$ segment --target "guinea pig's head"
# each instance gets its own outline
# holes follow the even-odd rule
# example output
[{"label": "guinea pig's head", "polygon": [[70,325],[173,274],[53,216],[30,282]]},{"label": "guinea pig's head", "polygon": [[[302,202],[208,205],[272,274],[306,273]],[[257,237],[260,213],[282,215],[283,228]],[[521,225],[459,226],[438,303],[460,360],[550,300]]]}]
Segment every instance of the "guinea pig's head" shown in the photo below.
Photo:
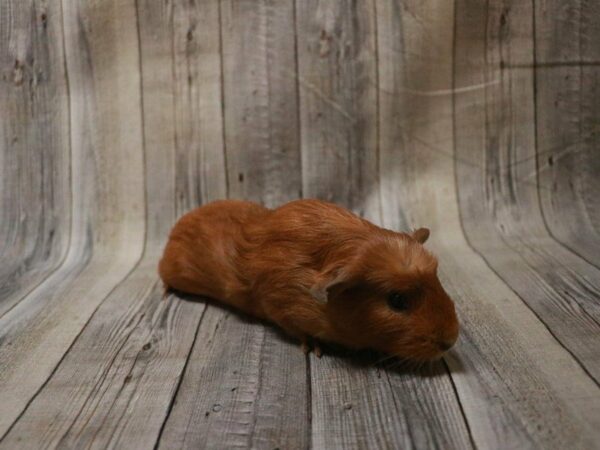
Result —
[{"label": "guinea pig's head", "polygon": [[312,290],[314,296],[323,301],[329,327],[336,341],[353,348],[371,348],[403,358],[422,362],[438,358],[454,344],[460,331],[454,304],[443,288],[437,276],[437,259],[422,245],[430,235],[428,229],[419,229],[411,234],[384,232],[357,244],[353,255],[345,260],[334,262],[324,273]]}]

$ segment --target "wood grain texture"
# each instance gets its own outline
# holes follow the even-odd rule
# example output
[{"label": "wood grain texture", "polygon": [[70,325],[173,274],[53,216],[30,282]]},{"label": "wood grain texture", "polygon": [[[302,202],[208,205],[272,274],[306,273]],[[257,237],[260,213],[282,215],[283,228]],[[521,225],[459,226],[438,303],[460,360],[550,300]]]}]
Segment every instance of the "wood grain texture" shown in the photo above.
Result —
[{"label": "wood grain texture", "polygon": [[62,21],[60,4],[49,4],[33,1],[5,1],[0,6],[0,102],[2,109],[0,116],[0,317],[8,311],[58,267],[64,259],[68,246],[70,219],[68,82],[65,75]]},{"label": "wood grain texture", "polygon": [[[81,0],[57,2],[4,0],[0,8],[0,448],[412,448],[600,448],[599,310],[600,285],[597,133],[600,8],[592,1],[367,0],[358,2],[303,0]],[[456,303],[462,329],[458,345],[439,362],[417,370],[349,354],[302,355],[299,345],[274,328],[199,298],[171,296],[163,302],[156,266],[169,231],[178,215],[217,198],[245,198],[273,206],[301,196],[333,200],[386,227],[398,230],[427,226],[433,231],[428,247],[440,257],[440,279]]]},{"label": "wood grain texture", "polygon": [[[549,190],[542,183],[538,186],[529,174],[536,174],[536,156],[533,72],[530,68],[533,61],[533,11],[530,5],[519,2],[487,9],[488,23],[482,25],[478,19],[465,21],[464,28],[487,35],[486,45],[470,51],[468,59],[463,58],[463,48],[473,41],[461,33],[456,40],[456,82],[460,85],[488,83],[485,88],[456,97],[456,125],[457,185],[464,228],[469,241],[488,263],[525,301],[548,327],[553,334],[574,356],[596,380],[600,382],[600,351],[596,343],[588,337],[600,334],[600,271],[556,242],[547,232],[539,203],[539,193]],[[463,17],[463,5],[457,17]],[[527,67],[514,68],[519,63]],[[467,158],[470,164],[461,164]],[[464,8],[477,7],[466,4]]]},{"label": "wood grain texture", "polygon": [[261,323],[249,323],[247,318],[240,317],[236,312],[225,312],[218,306],[210,305],[203,319],[187,369],[172,412],[166,425],[158,448],[290,448],[295,449],[306,448],[307,407],[305,359],[297,343],[287,342],[268,325]]},{"label": "wood grain texture", "polygon": [[[146,202],[146,231],[145,256],[155,252],[154,259],[161,252],[173,222],[182,211],[178,211],[175,199],[176,171],[176,135],[174,65],[173,48],[174,44],[173,27],[173,10],[172,3],[158,0],[137,0],[136,5],[136,28],[138,41],[142,115]],[[185,190],[179,197],[186,200],[192,195]]]},{"label": "wood grain texture", "polygon": [[392,365],[376,367],[370,362],[350,357],[324,356],[321,360],[311,355],[312,406],[312,448],[472,448],[470,437],[449,377],[444,365],[439,362],[431,368],[412,370],[396,368]]},{"label": "wood grain texture", "polygon": [[[71,90],[70,105],[72,187],[72,220],[69,252],[64,265],[16,306],[0,319],[0,341],[7,343],[0,348],[0,396],[3,400],[0,406],[0,436],[4,434],[46,381],[98,306],[121,280],[130,272],[141,256],[145,228],[141,131],[140,91],[137,46],[124,44],[137,41],[135,30],[124,25],[135,18],[133,4],[120,2],[89,5],[83,1],[65,3],[63,11],[66,57]],[[98,40],[90,38],[97,34],[103,38]]]},{"label": "wood grain texture", "polygon": [[227,175],[225,169],[225,155],[222,84],[221,45],[219,2],[214,0],[198,2],[174,1],[173,6],[171,30],[173,69],[175,144],[176,172],[175,174],[177,215],[208,201],[227,197]]},{"label": "wood grain texture", "polygon": [[[537,318],[510,289],[469,247],[462,232],[457,200],[453,186],[455,182],[454,166],[460,167],[463,160],[453,153],[454,149],[453,98],[456,102],[464,92],[472,92],[464,85],[453,82],[453,71],[469,66],[452,62],[452,28],[469,34],[473,24],[462,24],[465,17],[479,17],[471,8],[460,8],[455,14],[450,4],[425,5],[417,2],[405,2],[411,12],[404,24],[405,36],[414,36],[411,40],[406,39],[402,53],[408,57],[416,53],[421,59],[421,64],[405,65],[404,86],[395,84],[394,78],[379,84],[388,90],[381,97],[381,141],[389,133],[388,142],[395,142],[399,132],[397,122],[393,120],[395,104],[390,98],[390,87],[399,95],[418,97],[403,125],[405,145],[381,149],[382,184],[388,184],[384,191],[395,195],[384,199],[383,205],[399,203],[410,223],[430,225],[432,232],[430,247],[439,255],[441,279],[456,303],[463,330],[458,348],[445,358],[476,446],[498,448],[560,447],[568,445],[584,448],[596,442],[595,417],[599,402],[597,386]],[[575,386],[581,393],[576,395],[569,390]],[[393,74],[400,71],[383,70],[379,73]],[[418,40],[418,29],[426,37]],[[435,65],[436,71],[422,70]],[[449,25],[456,17],[456,28]]]},{"label": "wood grain texture", "polygon": [[16,426],[7,434],[1,444],[2,448],[13,448],[18,445],[34,448],[50,447],[71,448],[145,448],[152,447],[156,441],[193,341],[199,320],[204,310],[203,305],[180,301],[162,301],[162,289],[155,273],[155,261],[147,260],[126,281],[119,285],[97,311],[42,391],[28,407]]},{"label": "wood grain texture", "polygon": [[[146,178],[155,181],[147,184],[147,213],[148,231],[143,260],[131,275],[106,302],[86,329],[69,355],[79,349],[82,355],[88,353],[93,342],[107,340],[112,343],[119,336],[117,343],[104,349],[103,355],[93,361],[89,376],[96,376],[93,380],[82,376],[72,389],[77,393],[84,392],[87,396],[77,395],[72,402],[73,406],[53,422],[57,446],[78,447],[149,447],[157,441],[177,390],[205,305],[176,300],[160,302],[161,288],[147,292],[147,287],[159,282],[156,275],[156,265],[165,237],[176,215],[204,201],[225,196],[223,169],[215,171],[209,162],[223,160],[223,149],[214,146],[214,136],[221,137],[219,114],[215,125],[207,126],[210,131],[191,136],[185,132],[200,127],[199,118],[211,119],[215,102],[213,93],[202,89],[195,95],[178,89],[181,74],[174,68],[190,66],[189,61],[178,60],[182,43],[189,43],[186,30],[172,26],[177,7],[162,9],[155,3],[137,3],[139,29],[141,77],[143,83],[144,131]],[[48,385],[60,384],[61,374],[76,369],[78,357],[63,363]],[[135,304],[137,321],[130,318],[128,292],[139,292],[139,302]],[[107,317],[125,317],[119,334],[106,326]],[[31,406],[20,422],[26,424],[28,416],[37,417],[36,406],[42,413],[47,410],[41,400]],[[207,189],[202,191],[189,181],[199,179]],[[202,52],[190,51],[184,55],[198,58]],[[20,437],[18,427],[7,439]],[[111,366],[99,371],[97,367],[109,361]],[[181,81],[192,88],[186,75]],[[114,381],[125,373],[122,384]],[[170,68],[155,72],[154,66]],[[173,85],[172,91],[162,88]],[[166,39],[155,39],[159,34]],[[175,146],[164,145],[175,141]]]},{"label": "wood grain texture", "polygon": [[536,2],[535,12],[536,30],[535,64],[536,68],[536,103],[537,171],[540,185],[546,187],[539,192],[545,218],[550,231],[559,241],[594,265],[600,268],[600,201],[597,194],[600,190],[600,163],[598,141],[600,130],[600,50],[596,43],[600,37],[600,27],[597,18],[600,13],[600,7],[596,2],[582,1],[563,2],[552,0]]},{"label": "wood grain texture", "polygon": [[[303,194],[306,198],[314,197],[343,204],[359,215],[373,218],[379,209],[377,192],[378,148],[376,123],[377,119],[377,76],[375,4],[372,0],[360,2],[300,0],[296,2],[297,18],[296,24],[298,55],[298,71],[297,76],[300,95],[300,128],[302,139]],[[372,202],[365,202],[365,193],[373,192]]]},{"label": "wood grain texture", "polygon": [[277,1],[271,0],[227,0],[220,2],[223,73],[225,137],[229,194],[232,198],[240,198],[264,202],[266,206],[271,206],[300,197],[300,164],[299,137],[296,125],[298,119],[297,92],[295,74],[294,5],[292,0]]},{"label": "wood grain texture", "polygon": [[[141,76],[143,92],[145,178],[155,182],[147,184],[146,220],[148,225],[143,259],[126,280],[121,283],[102,304],[45,386],[1,443],[8,448],[18,444],[32,447],[91,448],[120,447],[151,447],[157,441],[169,411],[192,346],[200,320],[205,308],[203,304],[177,300],[161,301],[162,289],[156,273],[156,264],[166,235],[175,218],[176,198],[188,207],[199,202],[198,191],[187,184],[175,196],[175,146],[170,144],[178,139],[174,123],[173,105],[185,103],[177,90],[165,90],[160,87],[172,85],[174,56],[170,42],[178,37],[172,36],[171,9],[160,9],[161,4],[139,2],[137,6],[139,29]],[[199,177],[212,187],[225,177],[210,173],[210,164],[194,164],[179,177]],[[222,155],[222,148],[211,150],[210,134],[204,133],[196,140],[217,155]],[[54,402],[58,392],[62,393],[64,402]],[[155,71],[153,67],[166,67],[170,70]],[[153,39],[160,34],[164,39]],[[211,114],[209,109],[200,113]],[[196,155],[188,152],[190,159]],[[31,432],[42,429],[42,433]]]}]

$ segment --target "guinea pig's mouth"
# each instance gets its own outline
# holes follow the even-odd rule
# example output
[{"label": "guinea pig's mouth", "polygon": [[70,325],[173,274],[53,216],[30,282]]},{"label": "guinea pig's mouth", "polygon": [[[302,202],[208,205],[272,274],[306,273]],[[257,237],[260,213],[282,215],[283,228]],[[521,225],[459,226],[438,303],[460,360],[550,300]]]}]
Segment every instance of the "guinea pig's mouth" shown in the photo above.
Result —
[{"label": "guinea pig's mouth", "polygon": [[455,341],[450,342],[446,341],[434,341],[430,339],[421,339],[403,345],[393,353],[398,357],[403,359],[410,360],[420,363],[431,362],[441,359],[454,345]]}]

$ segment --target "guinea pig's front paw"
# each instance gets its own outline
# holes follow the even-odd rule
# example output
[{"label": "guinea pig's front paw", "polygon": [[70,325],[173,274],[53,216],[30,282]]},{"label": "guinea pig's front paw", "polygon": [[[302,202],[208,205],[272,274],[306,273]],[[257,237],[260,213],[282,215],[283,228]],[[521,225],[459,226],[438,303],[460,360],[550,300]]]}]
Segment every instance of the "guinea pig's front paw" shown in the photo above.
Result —
[{"label": "guinea pig's front paw", "polygon": [[166,300],[166,299],[172,292],[171,288],[167,285],[168,284],[163,283],[163,287],[162,300]]},{"label": "guinea pig's front paw", "polygon": [[310,337],[303,337],[301,343],[301,349],[306,356],[313,350],[316,357],[321,358],[323,353],[319,343],[317,340]]}]

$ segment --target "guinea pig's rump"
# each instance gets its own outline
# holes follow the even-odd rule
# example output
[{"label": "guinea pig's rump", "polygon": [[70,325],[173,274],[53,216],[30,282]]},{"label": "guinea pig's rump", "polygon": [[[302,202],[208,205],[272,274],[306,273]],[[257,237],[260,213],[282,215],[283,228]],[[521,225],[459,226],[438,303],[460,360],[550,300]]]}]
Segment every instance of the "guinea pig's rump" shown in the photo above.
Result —
[{"label": "guinea pig's rump", "polygon": [[183,216],[173,227],[159,265],[159,275],[167,287],[180,291],[209,297],[226,302],[233,296],[236,290],[240,289],[240,283],[236,274],[235,262],[237,251],[237,242],[242,236],[241,228],[251,217],[262,214],[269,210],[251,202],[231,201],[217,201],[196,209]]}]

